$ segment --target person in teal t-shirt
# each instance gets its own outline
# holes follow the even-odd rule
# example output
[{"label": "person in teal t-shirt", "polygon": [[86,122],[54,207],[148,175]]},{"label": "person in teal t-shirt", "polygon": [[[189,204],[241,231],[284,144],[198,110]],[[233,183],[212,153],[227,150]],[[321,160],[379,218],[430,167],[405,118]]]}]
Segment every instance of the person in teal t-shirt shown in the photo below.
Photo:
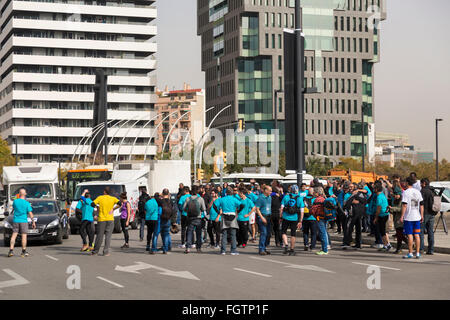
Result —
[{"label": "person in teal t-shirt", "polygon": [[[284,197],[282,201],[280,210],[282,215],[282,224],[281,228],[282,238],[284,245],[284,250],[283,254],[295,255],[295,251],[296,231],[302,227],[302,223],[304,212],[304,198],[300,196],[299,189],[297,185],[292,185],[290,188],[290,192]],[[290,249],[288,249],[288,245],[287,230],[290,229]]]},{"label": "person in teal t-shirt", "polygon": [[239,229],[237,238],[238,246],[242,246],[242,249],[246,247],[248,242],[249,224],[251,214],[255,211],[255,205],[250,198],[246,196],[247,192],[246,193],[246,188],[243,187],[239,189],[239,196],[242,200],[240,205],[244,207],[238,212],[238,216],[237,221],[238,221]]},{"label": "person in teal t-shirt", "polygon": [[220,233],[221,235],[220,225],[221,217],[219,217],[219,221],[216,222],[216,219],[220,212],[221,203],[221,199],[219,196],[219,190],[215,189],[211,191],[211,201],[207,205],[207,209],[209,212],[209,219],[207,229],[208,234],[210,238],[210,247],[213,247],[219,250],[220,246]]},{"label": "person in teal t-shirt", "polygon": [[[94,238],[95,234],[94,223],[94,209],[92,206],[92,199],[90,198],[90,194],[88,190],[84,190],[78,203],[76,208],[80,210],[82,214],[81,221],[80,231],[80,235],[82,239],[83,245],[81,249],[82,252],[91,252],[94,248]],[[88,238],[89,244],[87,241]]]},{"label": "person in teal t-shirt", "polygon": [[373,191],[377,194],[376,201],[376,211],[374,221],[374,223],[379,232],[382,237],[383,242],[384,246],[378,250],[388,252],[392,247],[389,240],[389,236],[386,229],[386,224],[388,220],[389,215],[388,208],[389,206],[387,198],[383,192],[383,188],[381,184],[376,184]]},{"label": "person in teal t-shirt", "polygon": [[36,225],[32,211],[31,204],[25,199],[27,194],[25,189],[21,187],[18,198],[13,201],[13,217],[12,226],[13,232],[10,241],[10,249],[7,257],[12,257],[14,249],[15,242],[19,233],[21,234],[22,246],[22,251],[21,256],[24,257],[30,256],[26,249],[27,245],[28,223],[28,216],[30,217],[33,230],[36,229]]},{"label": "person in teal t-shirt", "polygon": [[183,209],[186,199],[190,197],[190,188],[186,186],[185,186],[183,190],[183,194],[180,198],[178,202],[178,206],[181,212],[182,212],[181,217],[181,243],[180,248],[185,248],[188,223],[188,219],[187,214]]}]

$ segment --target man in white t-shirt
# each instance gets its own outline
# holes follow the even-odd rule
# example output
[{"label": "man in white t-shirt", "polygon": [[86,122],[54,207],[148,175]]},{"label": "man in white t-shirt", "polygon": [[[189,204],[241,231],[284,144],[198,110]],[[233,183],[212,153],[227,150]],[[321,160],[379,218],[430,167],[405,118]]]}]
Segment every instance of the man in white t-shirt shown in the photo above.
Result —
[{"label": "man in white t-shirt", "polygon": [[408,241],[409,253],[402,258],[408,259],[413,257],[413,238],[416,245],[416,258],[419,259],[420,257],[420,242],[421,224],[423,221],[424,210],[422,194],[418,190],[413,187],[415,180],[414,178],[410,176],[406,180],[408,184],[408,189],[403,192],[402,201],[402,209],[401,213],[400,222],[404,223],[404,234],[408,237]]},{"label": "man in white t-shirt", "polygon": [[417,180],[417,176],[415,172],[411,172],[410,175],[411,178],[415,180],[414,181],[413,188],[418,189],[416,190],[421,191],[422,187],[421,186],[420,181],[418,178]]}]

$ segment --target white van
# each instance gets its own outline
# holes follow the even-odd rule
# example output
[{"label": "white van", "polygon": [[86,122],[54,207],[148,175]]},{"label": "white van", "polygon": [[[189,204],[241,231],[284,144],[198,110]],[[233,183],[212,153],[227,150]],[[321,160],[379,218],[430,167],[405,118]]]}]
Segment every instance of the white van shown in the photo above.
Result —
[{"label": "white van", "polygon": [[27,198],[32,199],[39,199],[58,200],[60,193],[58,175],[58,164],[40,164],[36,163],[24,163],[17,166],[3,167],[2,185],[3,184],[5,200],[3,204],[4,208],[2,212],[0,218],[4,218],[4,211],[11,212],[12,210],[12,203],[21,188],[25,188],[27,192]]}]

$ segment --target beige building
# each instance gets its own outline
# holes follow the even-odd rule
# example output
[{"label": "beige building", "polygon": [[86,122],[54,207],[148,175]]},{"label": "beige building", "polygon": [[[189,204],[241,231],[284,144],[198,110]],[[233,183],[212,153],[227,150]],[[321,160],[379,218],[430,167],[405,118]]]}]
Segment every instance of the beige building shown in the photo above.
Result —
[{"label": "beige building", "polygon": [[165,151],[171,151],[173,147],[186,145],[187,146],[192,145],[192,142],[197,143],[201,138],[204,132],[205,124],[205,97],[203,89],[192,89],[188,84],[184,84],[183,89],[170,91],[166,87],[164,91],[157,91],[158,99],[155,105],[155,109],[158,115],[155,125],[157,132],[155,140],[155,144],[158,153],[162,152],[165,143]]}]

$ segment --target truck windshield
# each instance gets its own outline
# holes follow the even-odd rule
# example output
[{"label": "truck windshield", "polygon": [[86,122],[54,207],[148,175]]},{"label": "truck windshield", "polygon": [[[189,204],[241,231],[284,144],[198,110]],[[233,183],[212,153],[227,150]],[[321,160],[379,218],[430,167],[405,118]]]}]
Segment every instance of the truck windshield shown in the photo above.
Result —
[{"label": "truck windshield", "polygon": [[52,188],[50,183],[38,183],[36,184],[15,184],[10,186],[10,191],[11,199],[12,199],[16,198],[17,194],[18,194],[20,189],[24,187],[27,193],[27,198],[42,199],[52,199],[53,195]]},{"label": "truck windshield", "polygon": [[76,201],[80,199],[82,192],[86,189],[89,191],[91,199],[94,200],[99,196],[104,194],[103,193],[105,187],[109,187],[110,189],[110,195],[115,197],[119,199],[121,193],[125,191],[124,189],[125,189],[123,185],[101,184],[97,185],[79,185],[77,186],[74,198]]}]

